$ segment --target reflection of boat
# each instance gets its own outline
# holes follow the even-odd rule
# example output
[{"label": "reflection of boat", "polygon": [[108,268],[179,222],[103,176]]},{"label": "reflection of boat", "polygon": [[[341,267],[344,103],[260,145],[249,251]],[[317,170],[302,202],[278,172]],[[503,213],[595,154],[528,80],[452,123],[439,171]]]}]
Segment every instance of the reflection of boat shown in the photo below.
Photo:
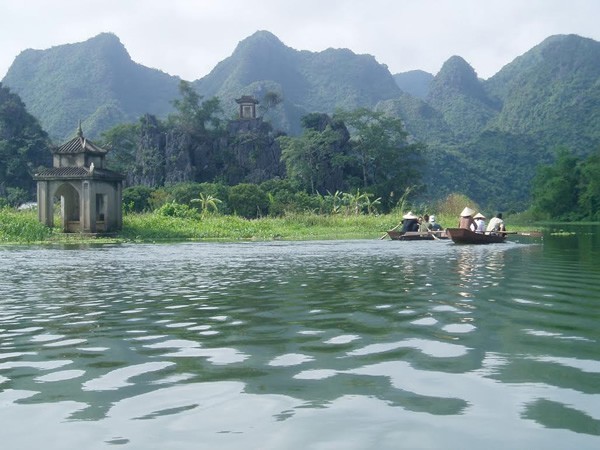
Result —
[{"label": "reflection of boat", "polygon": [[498,235],[500,234],[476,233],[470,230],[463,228],[448,228],[446,231],[451,239],[456,243],[461,244],[479,244],[500,243],[504,242],[506,238],[506,234]]},{"label": "reflection of boat", "polygon": [[427,240],[448,239],[448,236],[445,231],[439,230],[441,231],[419,232],[404,232],[392,230],[387,231],[388,236],[393,240],[404,240],[408,241],[419,240]]}]

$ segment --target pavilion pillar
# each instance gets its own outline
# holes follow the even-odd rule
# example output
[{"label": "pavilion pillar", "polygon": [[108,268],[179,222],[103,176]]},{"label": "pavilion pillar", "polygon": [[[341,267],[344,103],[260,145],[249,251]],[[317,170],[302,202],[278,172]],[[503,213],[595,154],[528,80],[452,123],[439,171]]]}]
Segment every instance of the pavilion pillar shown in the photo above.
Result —
[{"label": "pavilion pillar", "polygon": [[37,182],[37,192],[38,214],[38,218],[41,223],[52,228],[53,224],[53,200],[50,194],[50,186],[48,181]]}]

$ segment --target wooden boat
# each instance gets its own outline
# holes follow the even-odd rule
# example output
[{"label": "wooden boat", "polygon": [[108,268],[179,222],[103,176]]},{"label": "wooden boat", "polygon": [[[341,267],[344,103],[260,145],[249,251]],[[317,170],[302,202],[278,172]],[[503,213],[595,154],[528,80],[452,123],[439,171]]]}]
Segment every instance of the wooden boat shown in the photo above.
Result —
[{"label": "wooden boat", "polygon": [[448,239],[448,236],[445,231],[417,232],[404,232],[392,230],[387,231],[388,236],[393,240],[412,241],[419,240],[427,240]]},{"label": "wooden boat", "polygon": [[451,239],[458,244],[478,244],[501,243],[506,241],[506,233],[499,234],[485,233],[476,233],[470,230],[463,228],[448,228],[446,231]]}]

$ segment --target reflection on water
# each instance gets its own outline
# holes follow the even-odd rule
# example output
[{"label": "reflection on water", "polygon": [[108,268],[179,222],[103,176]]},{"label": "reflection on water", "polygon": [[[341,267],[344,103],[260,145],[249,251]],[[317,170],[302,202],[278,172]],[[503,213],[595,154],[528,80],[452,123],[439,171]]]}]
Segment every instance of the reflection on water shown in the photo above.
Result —
[{"label": "reflection on water", "polygon": [[573,237],[546,235],[543,241],[533,239],[486,246],[458,246],[448,242],[358,241],[148,245],[117,245],[53,248],[0,248],[0,423],[0,438],[12,448],[102,448],[120,445],[129,448],[350,448],[480,448],[501,441],[501,448],[597,448],[600,437],[600,363],[597,326],[600,315],[600,244],[593,233],[585,246],[564,244]]}]

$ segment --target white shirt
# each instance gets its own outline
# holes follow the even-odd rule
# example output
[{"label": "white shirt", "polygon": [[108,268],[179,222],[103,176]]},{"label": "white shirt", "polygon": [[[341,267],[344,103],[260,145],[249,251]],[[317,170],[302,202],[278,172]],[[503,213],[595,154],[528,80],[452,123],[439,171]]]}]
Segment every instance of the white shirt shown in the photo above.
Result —
[{"label": "white shirt", "polygon": [[483,219],[475,219],[475,224],[476,222],[477,226],[476,232],[479,233],[483,233],[485,230],[485,220]]},{"label": "white shirt", "polygon": [[501,229],[504,224],[503,220],[499,218],[495,217],[490,220],[490,221],[487,227],[486,231],[496,231],[500,229]]}]

